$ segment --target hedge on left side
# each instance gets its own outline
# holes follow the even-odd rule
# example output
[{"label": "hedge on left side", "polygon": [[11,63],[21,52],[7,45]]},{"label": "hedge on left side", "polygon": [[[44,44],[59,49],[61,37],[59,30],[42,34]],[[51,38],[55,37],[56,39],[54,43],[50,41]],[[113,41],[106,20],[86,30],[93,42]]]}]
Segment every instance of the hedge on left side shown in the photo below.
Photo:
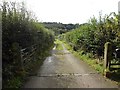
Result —
[{"label": "hedge on left side", "polygon": [[17,47],[12,47],[15,45],[13,44],[17,44],[21,47],[19,48],[24,48],[29,47],[35,44],[36,44],[40,47],[37,48],[38,53],[37,51],[37,57],[41,58],[45,57],[45,53],[49,51],[53,45],[54,41],[54,36],[53,32],[50,31],[46,29],[37,21],[35,16],[31,12],[27,11],[23,2],[21,3],[11,2],[7,2],[3,1],[1,6],[0,9],[2,13],[2,54],[3,72],[2,70],[3,76],[3,88],[19,88],[21,85],[24,75],[24,72],[22,72],[23,74],[19,75],[16,73],[20,70],[21,70],[19,59],[21,59],[18,57],[14,58],[14,57],[17,53],[13,50]]}]

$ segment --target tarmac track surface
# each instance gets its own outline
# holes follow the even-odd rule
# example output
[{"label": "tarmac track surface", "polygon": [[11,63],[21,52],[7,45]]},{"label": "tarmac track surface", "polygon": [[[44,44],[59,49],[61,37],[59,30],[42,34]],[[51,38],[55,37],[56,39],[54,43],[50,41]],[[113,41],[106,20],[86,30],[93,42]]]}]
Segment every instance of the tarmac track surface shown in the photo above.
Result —
[{"label": "tarmac track surface", "polygon": [[[63,50],[55,50],[55,48],[51,51],[52,55],[46,58],[46,59],[43,64],[40,68],[37,74],[33,76],[30,76],[28,81],[24,86],[24,88],[117,88],[119,87],[113,82],[107,79],[100,74],[99,74],[94,70],[87,64],[81,60],[79,60],[74,56],[62,45],[63,46]],[[115,89],[111,89],[113,90]]]}]

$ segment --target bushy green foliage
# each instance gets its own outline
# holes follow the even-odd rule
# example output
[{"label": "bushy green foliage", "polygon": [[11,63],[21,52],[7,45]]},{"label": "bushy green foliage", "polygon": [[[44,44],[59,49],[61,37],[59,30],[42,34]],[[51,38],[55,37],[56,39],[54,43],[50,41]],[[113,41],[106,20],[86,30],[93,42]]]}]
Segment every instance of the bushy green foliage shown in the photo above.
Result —
[{"label": "bushy green foliage", "polygon": [[[3,88],[15,87],[19,87],[20,84],[18,84],[15,82],[21,83],[18,81],[20,81],[19,77],[23,77],[24,76],[24,72],[23,72],[22,68],[19,67],[21,63],[20,61],[20,57],[16,57],[14,56],[20,56],[15,54],[20,54],[15,52],[17,49],[14,45],[20,46],[21,50],[23,48],[29,47],[35,44],[38,46],[37,49],[37,57],[42,58],[45,54],[53,45],[54,40],[54,36],[52,32],[44,28],[41,24],[37,22],[36,17],[30,12],[26,10],[24,3],[7,2],[3,1],[1,6],[0,9],[2,13],[2,51],[3,69]],[[12,86],[12,84],[13,82],[14,84],[14,86]],[[20,73],[21,71],[22,73],[21,75]],[[10,83],[11,81],[12,83]],[[19,72],[19,75],[18,73]],[[16,77],[18,78],[15,78]]]},{"label": "bushy green foliage", "polygon": [[66,34],[61,35],[61,38],[63,38],[72,46],[74,50],[84,50],[85,52],[89,52],[94,54],[94,55],[96,54],[98,56],[103,56],[104,46],[105,43],[107,42],[111,42],[113,44],[113,48],[120,47],[120,26],[118,24],[118,15],[117,15],[114,12],[110,13],[110,15],[105,15],[103,18],[101,14],[99,15],[99,19],[97,19],[94,17],[90,19],[88,23],[82,24],[76,29],[66,33]]}]

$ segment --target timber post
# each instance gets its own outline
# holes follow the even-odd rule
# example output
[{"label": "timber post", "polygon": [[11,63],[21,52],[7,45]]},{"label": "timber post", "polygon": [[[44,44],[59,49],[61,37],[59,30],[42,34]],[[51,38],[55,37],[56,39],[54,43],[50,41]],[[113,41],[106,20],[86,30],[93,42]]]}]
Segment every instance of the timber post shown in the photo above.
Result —
[{"label": "timber post", "polygon": [[21,60],[21,50],[20,52],[21,48],[19,45],[19,43],[16,43],[16,42],[12,44],[12,46],[13,58],[15,65],[15,66],[17,69],[17,73],[23,72],[24,71],[23,66]]},{"label": "timber post", "polygon": [[112,58],[112,44],[110,42],[106,42],[104,46],[105,46],[104,53],[104,71],[106,74],[107,70],[109,71]]}]

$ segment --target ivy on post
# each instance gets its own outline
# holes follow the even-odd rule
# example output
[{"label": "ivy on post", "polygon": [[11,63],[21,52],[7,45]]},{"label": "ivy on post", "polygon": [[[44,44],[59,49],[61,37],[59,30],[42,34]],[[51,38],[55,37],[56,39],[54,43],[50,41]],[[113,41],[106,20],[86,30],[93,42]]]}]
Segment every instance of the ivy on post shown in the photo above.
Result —
[{"label": "ivy on post", "polygon": [[112,59],[112,44],[110,42],[106,42],[105,44],[104,55],[104,70],[105,76],[108,71],[109,71],[110,67],[110,63]]},{"label": "ivy on post", "polygon": [[24,69],[23,71],[23,66],[21,60],[21,50],[20,52],[21,48],[18,43],[17,44],[16,42],[12,44],[12,49],[13,57],[14,65],[16,72],[15,70],[16,74],[18,74],[19,75],[23,73]]}]

